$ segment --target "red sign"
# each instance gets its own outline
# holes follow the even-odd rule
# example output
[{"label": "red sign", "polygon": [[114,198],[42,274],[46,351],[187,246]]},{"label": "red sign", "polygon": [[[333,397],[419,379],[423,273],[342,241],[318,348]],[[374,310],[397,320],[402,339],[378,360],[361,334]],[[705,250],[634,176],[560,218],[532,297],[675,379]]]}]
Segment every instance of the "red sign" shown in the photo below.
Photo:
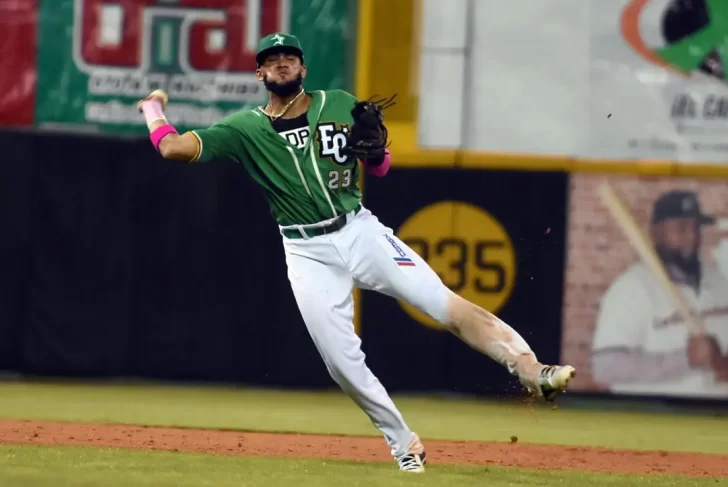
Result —
[{"label": "red sign", "polygon": [[[153,0],[76,0],[76,15],[80,15],[80,49],[78,65],[96,68],[116,68],[137,69],[154,62],[154,54],[149,52],[150,38],[159,38],[160,32],[154,32],[156,21],[177,20],[181,23],[176,38],[167,41],[180,43],[173,51],[179,53],[179,62],[184,71],[203,72],[254,72],[256,68],[255,56],[258,40],[264,36],[282,29],[284,9],[281,0],[179,0],[169,5]],[[121,38],[110,43],[103,39],[102,31],[103,17],[106,13],[116,18],[125,26]],[[217,46],[209,41],[216,38],[221,39]],[[223,46],[234,46],[230,50]]]},{"label": "red sign", "polygon": [[0,74],[0,125],[9,126],[28,126],[33,124],[35,107],[36,65],[36,23],[37,17],[36,0],[5,0],[0,3]]}]

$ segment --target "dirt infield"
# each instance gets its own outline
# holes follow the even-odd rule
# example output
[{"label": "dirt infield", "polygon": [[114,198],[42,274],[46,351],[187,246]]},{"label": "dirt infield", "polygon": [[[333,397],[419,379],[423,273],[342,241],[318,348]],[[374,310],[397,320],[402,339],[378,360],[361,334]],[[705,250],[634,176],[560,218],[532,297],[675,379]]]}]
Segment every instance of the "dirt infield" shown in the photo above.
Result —
[{"label": "dirt infield", "polygon": [[[392,461],[388,448],[382,438],[372,438],[293,434],[272,434],[209,430],[26,421],[0,421],[0,444],[64,445],[110,447],[231,455],[280,456],[290,457],[366,461]],[[535,445],[511,443],[460,442],[425,440],[431,465],[491,465],[556,470],[577,470],[593,472],[656,473],[695,476],[728,477],[728,455],[715,455],[691,453],[624,451],[593,448]]]}]

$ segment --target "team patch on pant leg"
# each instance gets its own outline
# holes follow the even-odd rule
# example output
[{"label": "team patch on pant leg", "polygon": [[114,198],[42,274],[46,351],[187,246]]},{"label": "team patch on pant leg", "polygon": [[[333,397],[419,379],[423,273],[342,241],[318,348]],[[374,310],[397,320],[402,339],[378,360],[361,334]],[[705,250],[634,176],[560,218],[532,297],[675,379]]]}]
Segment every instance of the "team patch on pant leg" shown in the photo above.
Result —
[{"label": "team patch on pant leg", "polygon": [[414,261],[402,248],[394,238],[388,234],[383,234],[378,239],[378,241],[388,254],[399,267],[415,267],[416,265]]}]

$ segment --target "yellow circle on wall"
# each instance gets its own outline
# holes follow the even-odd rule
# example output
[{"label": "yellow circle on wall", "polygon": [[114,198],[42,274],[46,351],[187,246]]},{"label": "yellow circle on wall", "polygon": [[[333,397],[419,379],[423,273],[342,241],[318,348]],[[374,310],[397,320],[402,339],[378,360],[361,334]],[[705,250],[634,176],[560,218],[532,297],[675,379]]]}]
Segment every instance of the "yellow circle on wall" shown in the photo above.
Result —
[{"label": "yellow circle on wall", "polygon": [[[505,228],[491,215],[482,208],[472,204],[445,200],[422,208],[408,218],[397,231],[397,235],[426,261],[450,289],[466,299],[493,313],[497,313],[508,300],[514,286],[516,274],[516,257],[512,242]],[[402,307],[409,316],[424,325],[437,329],[445,328],[420,311],[406,303],[399,301]]]}]

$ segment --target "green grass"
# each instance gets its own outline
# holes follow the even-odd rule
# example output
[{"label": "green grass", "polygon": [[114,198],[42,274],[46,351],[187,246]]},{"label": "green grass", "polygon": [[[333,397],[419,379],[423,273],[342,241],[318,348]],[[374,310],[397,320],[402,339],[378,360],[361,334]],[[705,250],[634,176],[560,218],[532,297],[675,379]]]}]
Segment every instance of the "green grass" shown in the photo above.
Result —
[{"label": "green grass", "polygon": [[608,486],[718,486],[716,479],[695,479],[660,476],[632,476],[612,474],[589,474],[574,472],[550,472],[488,467],[430,467],[424,475],[399,473],[393,464],[341,462],[202,455],[77,447],[30,447],[0,446],[0,485],[16,487],[62,487],[66,486],[133,487],[143,486],[166,487],[196,487],[209,486],[222,487],[269,486],[274,487],[339,486],[483,486],[494,487],[517,486],[545,486],[582,487],[591,485]]},{"label": "green grass", "polygon": [[[301,393],[223,388],[181,387],[137,385],[55,384],[0,383],[0,418],[120,423],[228,429],[358,435],[379,435],[363,413],[349,398],[339,393]],[[725,417],[700,416],[684,414],[587,410],[564,406],[554,411],[547,406],[526,407],[521,404],[507,404],[479,401],[394,397],[410,427],[427,439],[506,441],[514,434],[520,442],[715,453],[728,453],[728,422]]]}]

